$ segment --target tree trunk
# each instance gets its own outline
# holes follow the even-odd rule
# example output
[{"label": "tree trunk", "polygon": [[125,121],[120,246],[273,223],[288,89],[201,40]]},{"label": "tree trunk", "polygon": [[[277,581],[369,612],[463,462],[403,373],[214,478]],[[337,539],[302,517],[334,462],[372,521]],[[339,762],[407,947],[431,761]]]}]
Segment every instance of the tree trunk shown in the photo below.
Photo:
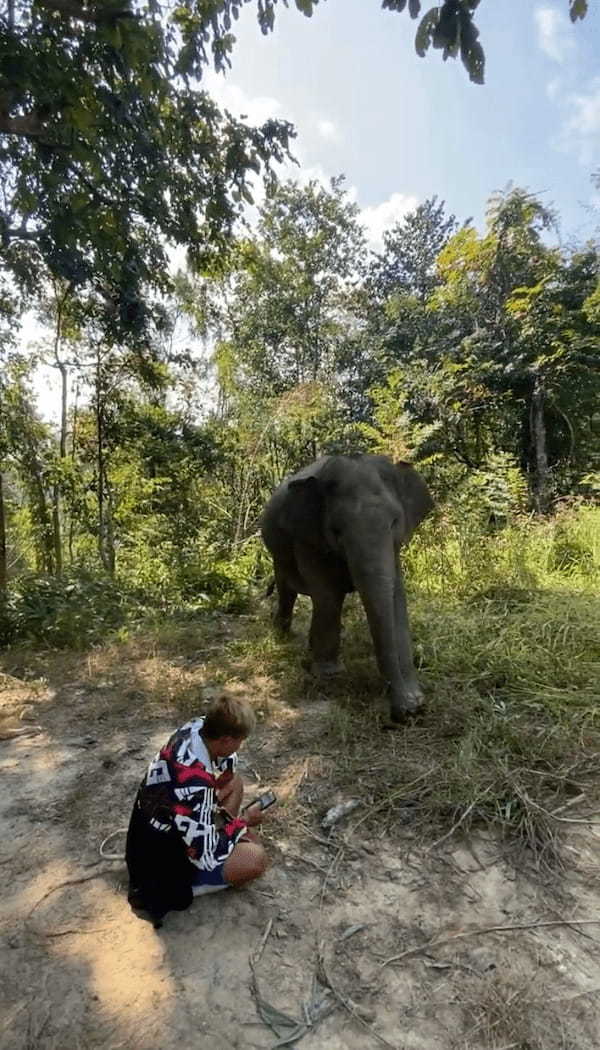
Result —
[{"label": "tree trunk", "polygon": [[539,515],[547,512],[549,499],[548,486],[548,462],[546,436],[546,430],[544,418],[545,392],[542,378],[538,375],[535,376],[530,407],[530,430],[535,459],[533,486],[534,507]]},{"label": "tree trunk", "polygon": [[[61,378],[61,400],[60,451],[60,460],[61,466],[66,458],[67,423],[68,370],[66,366],[60,359],[59,353],[61,345],[63,312],[69,293],[67,289],[57,306],[56,326],[54,346],[54,355],[56,366],[59,370]],[[57,575],[61,575],[63,568],[63,557],[61,527],[60,496],[60,481],[54,481],[52,495],[52,512],[53,534],[55,569]]]},{"label": "tree trunk", "polygon": [[[78,407],[79,387],[78,382],[75,389],[72,424],[71,443],[71,462],[74,469],[76,453],[77,428],[78,418]],[[71,499],[71,504],[69,516],[68,548],[69,552],[69,564],[73,565],[73,554],[74,522],[73,504]]]},{"label": "tree trunk", "polygon": [[97,352],[96,369],[95,408],[97,445],[96,450],[97,492],[98,524],[98,551],[101,563],[105,569],[109,571],[106,556],[104,539],[105,527],[104,484],[104,453],[103,412],[100,387],[101,381],[100,354],[99,348]]},{"label": "tree trunk", "polygon": [[52,576],[55,571],[54,554],[55,556],[54,533],[41,471],[37,461],[33,456],[30,464],[33,502],[36,508],[34,512],[34,520],[37,520],[40,542],[38,550],[42,571]]},{"label": "tree trunk", "polygon": [[111,576],[115,575],[116,561],[114,535],[114,520],[112,490],[107,478],[105,475],[104,484],[106,493],[105,512],[105,551],[106,565]]},{"label": "tree trunk", "polygon": [[98,348],[96,362],[96,376],[95,409],[97,433],[97,460],[96,464],[97,476],[98,534],[98,549],[101,562],[104,568],[110,575],[114,575],[115,569],[115,551],[113,527],[112,496],[106,473],[104,404],[102,388],[101,355]]},{"label": "tree trunk", "polygon": [[3,489],[3,477],[0,472],[0,596],[6,593],[8,575],[7,562],[6,525]]},{"label": "tree trunk", "polygon": [[60,520],[60,494],[59,485],[55,482],[52,489],[52,529],[54,560],[55,574],[59,577],[62,573],[63,566],[62,549],[62,542]]}]

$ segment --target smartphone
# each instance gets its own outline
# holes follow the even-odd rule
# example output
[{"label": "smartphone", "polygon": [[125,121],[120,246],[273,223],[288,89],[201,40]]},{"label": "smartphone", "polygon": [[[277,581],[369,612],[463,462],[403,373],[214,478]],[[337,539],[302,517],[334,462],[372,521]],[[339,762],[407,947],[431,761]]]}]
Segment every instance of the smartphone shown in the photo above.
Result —
[{"label": "smartphone", "polygon": [[254,799],[243,808],[245,810],[257,804],[260,806],[261,811],[265,810],[275,803],[277,800],[276,795],[270,789]]}]

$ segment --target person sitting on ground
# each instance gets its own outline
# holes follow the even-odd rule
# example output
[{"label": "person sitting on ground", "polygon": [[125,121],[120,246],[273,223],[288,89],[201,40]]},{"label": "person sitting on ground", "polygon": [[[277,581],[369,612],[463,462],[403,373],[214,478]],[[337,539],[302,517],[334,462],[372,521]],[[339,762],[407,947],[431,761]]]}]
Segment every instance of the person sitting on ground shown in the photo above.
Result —
[{"label": "person sitting on ground", "polygon": [[163,916],[170,910],[183,910],[191,904],[193,897],[234,886],[238,887],[262,875],[267,866],[266,850],[248,828],[260,824],[264,816],[259,806],[250,807],[240,816],[243,791],[243,781],[236,771],[238,750],[254,728],[255,716],[248,702],[224,693],[211,704],[205,717],[191,720],[176,731],[150,764],[136,795],[127,836],[126,858],[130,879],[128,899],[133,909],[147,912],[156,926],[161,925]]}]

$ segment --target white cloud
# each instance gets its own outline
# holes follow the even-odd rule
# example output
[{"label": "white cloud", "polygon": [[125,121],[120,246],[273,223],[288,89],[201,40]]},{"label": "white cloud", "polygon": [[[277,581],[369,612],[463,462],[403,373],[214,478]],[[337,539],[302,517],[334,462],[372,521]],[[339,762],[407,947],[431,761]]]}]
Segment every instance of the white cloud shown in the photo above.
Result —
[{"label": "white cloud", "polygon": [[332,121],[325,119],[319,119],[316,123],[317,131],[320,137],[326,141],[333,142],[340,142],[340,133],[337,127]]},{"label": "white cloud", "polygon": [[564,106],[566,114],[561,133],[558,140],[558,147],[567,152],[575,152],[583,165],[591,166],[597,162],[600,157],[600,78],[596,78],[590,83],[588,92],[572,93],[566,97]]},{"label": "white cloud", "polygon": [[561,92],[564,88],[563,82],[560,77],[558,77],[548,82],[546,86],[546,94],[549,100],[553,102],[558,100]]},{"label": "white cloud", "polygon": [[561,64],[565,63],[567,59],[575,50],[575,43],[572,33],[572,28],[564,12],[553,7],[544,6],[536,9],[534,13],[534,17],[537,29],[539,46],[546,55],[554,61]]},{"label": "white cloud", "polygon": [[592,83],[590,92],[586,94],[572,94],[568,100],[572,108],[573,112],[568,125],[569,130],[583,137],[594,136],[600,132],[600,78],[596,78]]},{"label": "white cloud", "polygon": [[383,248],[383,233],[389,229],[409,212],[415,209],[418,204],[418,198],[412,195],[408,195],[396,192],[391,195],[387,200],[379,204],[362,209],[359,218],[365,229],[370,246],[376,249]]},{"label": "white cloud", "polygon": [[212,72],[208,72],[202,82],[202,87],[207,90],[216,103],[221,107],[228,110],[233,116],[239,118],[243,117],[247,123],[253,126],[258,126],[270,119],[291,119],[287,114],[283,114],[281,103],[275,98],[268,96],[261,96],[249,97],[243,90],[223,76]]}]

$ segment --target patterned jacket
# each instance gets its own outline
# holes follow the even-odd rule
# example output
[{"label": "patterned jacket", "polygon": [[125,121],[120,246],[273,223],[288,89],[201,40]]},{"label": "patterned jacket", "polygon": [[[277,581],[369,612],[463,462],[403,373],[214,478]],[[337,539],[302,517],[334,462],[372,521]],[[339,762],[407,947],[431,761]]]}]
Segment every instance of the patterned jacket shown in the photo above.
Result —
[{"label": "patterned jacket", "polygon": [[138,792],[136,802],[142,814],[154,830],[167,833],[175,829],[183,840],[189,861],[200,870],[210,871],[225,861],[247,829],[247,823],[241,818],[221,817],[215,791],[220,773],[234,771],[237,765],[237,754],[213,763],[201,734],[204,719],[198,718],[187,723],[176,731],[150,764]]}]

